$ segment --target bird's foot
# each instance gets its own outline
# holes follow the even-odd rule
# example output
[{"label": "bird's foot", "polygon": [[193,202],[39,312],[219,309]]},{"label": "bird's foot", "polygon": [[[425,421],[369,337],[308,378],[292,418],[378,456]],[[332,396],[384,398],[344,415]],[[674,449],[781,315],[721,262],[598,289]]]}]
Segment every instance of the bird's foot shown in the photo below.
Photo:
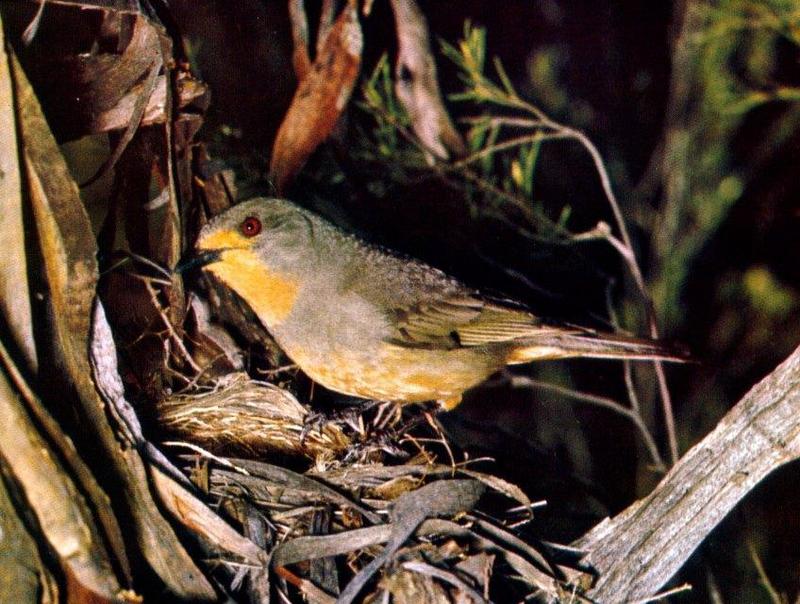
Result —
[{"label": "bird's foot", "polygon": [[355,403],[342,408],[331,411],[320,411],[308,413],[304,419],[301,434],[301,443],[303,443],[309,434],[315,430],[322,433],[326,425],[332,424],[358,434],[365,434],[365,425],[363,414],[375,407],[386,403],[379,401],[357,399]]},{"label": "bird's foot", "polygon": [[303,420],[303,425],[300,436],[300,442],[304,445],[306,437],[313,432],[316,431],[322,434],[326,426],[332,424],[339,427],[348,427],[355,431],[360,431],[359,426],[361,422],[361,416],[362,410],[356,406],[330,412],[321,411],[308,413]]},{"label": "bird's foot", "polygon": [[393,429],[387,429],[370,433],[364,439],[359,442],[355,442],[350,445],[343,461],[346,464],[367,459],[373,458],[378,454],[387,454],[392,457],[400,459],[405,459],[409,457],[409,453],[403,450],[399,445],[396,431]]}]

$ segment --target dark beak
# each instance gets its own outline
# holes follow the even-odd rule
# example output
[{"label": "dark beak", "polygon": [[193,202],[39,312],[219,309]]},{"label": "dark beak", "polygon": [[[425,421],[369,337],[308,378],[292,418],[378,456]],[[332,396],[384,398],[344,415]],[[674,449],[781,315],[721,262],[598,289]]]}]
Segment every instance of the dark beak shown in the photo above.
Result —
[{"label": "dark beak", "polygon": [[221,250],[211,250],[199,254],[191,255],[184,257],[176,266],[174,270],[175,273],[181,274],[191,269],[204,266],[220,260]]}]

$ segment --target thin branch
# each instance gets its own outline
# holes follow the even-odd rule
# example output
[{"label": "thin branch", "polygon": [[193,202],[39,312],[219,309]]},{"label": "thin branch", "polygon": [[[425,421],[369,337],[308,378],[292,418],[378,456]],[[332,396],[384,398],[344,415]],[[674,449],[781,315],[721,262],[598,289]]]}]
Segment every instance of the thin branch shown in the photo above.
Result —
[{"label": "thin branch", "polygon": [[543,133],[538,131],[533,134],[525,135],[517,137],[492,145],[487,146],[479,151],[474,153],[463,159],[449,164],[449,168],[459,169],[486,157],[498,152],[532,143],[569,138],[569,136],[558,132],[552,133]]},{"label": "thin branch", "polygon": [[630,604],[648,604],[660,601],[677,594],[684,593],[692,590],[692,585],[686,583],[679,586],[659,593],[651,597],[634,601]]},{"label": "thin branch", "polygon": [[639,413],[622,405],[615,400],[605,397],[573,390],[568,388],[535,380],[525,376],[512,375],[509,377],[512,388],[531,388],[550,391],[575,400],[612,411],[624,417],[632,422],[640,433],[643,441],[653,461],[653,465],[657,471],[662,472],[666,471],[666,466],[659,452],[654,439]]},{"label": "thin branch", "polygon": [[767,592],[770,599],[773,604],[784,604],[784,600],[773,585],[753,544],[751,539],[747,539],[747,546],[749,554],[758,574],[760,582]]}]

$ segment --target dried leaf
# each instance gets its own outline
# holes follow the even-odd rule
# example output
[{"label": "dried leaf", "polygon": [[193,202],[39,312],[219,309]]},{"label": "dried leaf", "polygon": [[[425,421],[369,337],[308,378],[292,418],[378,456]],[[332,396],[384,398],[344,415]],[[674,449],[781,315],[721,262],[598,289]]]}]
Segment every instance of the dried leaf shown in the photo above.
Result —
[{"label": "dried leaf", "polygon": [[159,73],[163,65],[161,56],[156,56],[148,71],[147,75],[135,100],[130,113],[127,117],[127,126],[124,132],[117,142],[112,153],[94,175],[81,186],[86,187],[107,175],[113,168],[134,136],[145,113],[148,102],[155,90]]},{"label": "dried leaf", "polygon": [[225,375],[244,370],[244,353],[227,331],[218,324],[211,321],[211,311],[207,301],[190,292],[185,326],[192,356],[203,371],[202,377],[208,382]]},{"label": "dried leaf", "polygon": [[395,503],[391,515],[393,526],[391,536],[381,554],[377,556],[356,575],[345,588],[337,600],[337,604],[350,604],[369,580],[397,551],[427,518],[450,516],[472,509],[482,495],[485,489],[483,484],[474,480],[442,480],[431,483],[417,490],[401,495]]},{"label": "dried leaf", "polygon": [[[2,572],[0,572],[0,602],[41,602],[45,604],[56,604],[59,600],[58,585],[51,573],[44,564],[40,556],[37,542],[29,533],[13,504],[4,480],[0,480],[0,534],[3,540]],[[3,467],[3,473],[7,475],[9,471]]]},{"label": "dried leaf", "polygon": [[379,515],[362,506],[328,486],[316,480],[282,467],[253,460],[241,459],[230,459],[234,465],[247,471],[248,475],[241,474],[226,470],[215,468],[212,472],[212,481],[221,479],[253,489],[264,488],[265,483],[272,482],[282,486],[284,495],[288,497],[292,496],[288,491],[293,490],[297,492],[294,496],[305,501],[324,502],[355,509],[371,523],[380,523],[381,519]]},{"label": "dried leaf", "polygon": [[201,142],[195,145],[194,159],[197,165],[195,172],[199,172],[199,176],[195,174],[196,181],[201,189],[206,214],[197,217],[196,224],[192,224],[196,234],[209,218],[217,215],[228,209],[237,200],[237,191],[234,171],[226,168],[210,160],[205,147]]},{"label": "dried leaf", "polygon": [[179,596],[205,600],[216,598],[214,591],[196,567],[157,508],[147,487],[147,480],[141,459],[135,449],[122,450],[108,422],[103,403],[96,390],[88,357],[91,326],[91,313],[97,280],[96,249],[89,220],[81,203],[79,193],[43,116],[37,100],[18,62],[13,60],[12,70],[17,96],[15,100],[20,127],[22,148],[43,263],[42,274],[48,285],[47,302],[51,309],[53,354],[59,361],[57,367],[78,396],[84,427],[92,436],[119,483],[118,503],[126,507],[132,522],[132,530],[144,557],[170,590]]},{"label": "dried leaf", "polygon": [[[155,63],[162,59],[161,39],[163,35],[157,24],[141,16],[124,15],[117,13],[106,13],[100,33],[90,25],[91,21],[76,15],[78,11],[62,10],[52,12],[51,17],[69,15],[71,26],[84,29],[83,36],[94,36],[100,48],[107,48],[115,36],[119,50],[115,52],[85,53],[77,46],[73,49],[53,32],[53,38],[43,37],[25,54],[26,66],[35,77],[34,83],[58,140],[67,141],[100,131],[98,124],[103,122],[107,113],[119,108],[125,96],[138,92],[134,98],[141,98],[144,110],[151,95],[146,93],[143,82]],[[136,101],[124,106],[130,109],[126,120],[123,116],[125,126],[132,122],[138,125],[138,121],[132,119],[136,105]],[[56,55],[50,50],[52,45],[67,46],[61,53]]]},{"label": "dried leaf", "polygon": [[[311,561],[309,567],[309,577],[312,583],[318,586],[327,593],[334,594],[339,594],[339,580],[335,557],[323,557]],[[314,510],[310,530],[311,535],[322,535],[329,534],[331,530],[331,509],[324,509],[320,510]]]},{"label": "dried leaf", "polygon": [[306,77],[300,82],[288,111],[278,131],[273,148],[270,166],[270,177],[279,193],[284,190],[303,166],[311,154],[328,136],[333,130],[351,95],[360,67],[363,40],[355,3],[349,1],[332,27]]},{"label": "dried leaf", "polygon": [[[163,396],[168,386],[163,372],[168,360],[165,344],[165,327],[161,310],[147,283],[135,275],[137,268],[128,263],[123,266],[108,270],[100,282],[98,292],[117,341],[125,371],[125,381],[134,392],[143,394],[151,400],[157,400]],[[123,261],[125,256],[114,256],[109,261],[112,266]]]},{"label": "dried leaf", "polygon": [[458,472],[475,479],[479,480],[494,490],[508,497],[517,501],[524,506],[529,507],[533,504],[525,493],[517,486],[496,476],[462,468]]},{"label": "dried leaf", "polygon": [[397,96],[409,116],[413,130],[429,154],[441,160],[463,155],[466,151],[463,141],[455,128],[443,103],[438,83],[435,63],[431,53],[427,23],[423,14],[414,0],[390,0],[394,14],[398,39],[398,53],[395,68],[395,88]]},{"label": "dried leaf", "polygon": [[[370,527],[356,529],[335,534],[322,536],[305,536],[294,538],[279,544],[273,552],[272,559],[273,566],[284,566],[322,557],[335,556],[384,543],[390,539],[393,529],[392,524],[383,524]],[[438,534],[452,535],[454,527],[459,535],[465,532],[463,527],[449,521],[433,519],[424,521],[414,534],[421,536],[428,536]]]},{"label": "dried leaf", "polygon": [[294,71],[298,82],[304,81],[310,72],[311,67],[311,63],[308,51],[308,45],[309,41],[308,32],[308,24],[307,15],[305,9],[305,0],[288,0],[288,9],[290,20],[293,43],[293,52],[292,59]]},{"label": "dried leaf", "polygon": [[[137,101],[142,95],[145,87],[144,82],[140,82],[129,91],[110,109],[93,116],[87,127],[90,132],[97,133],[121,129],[127,127],[131,121]],[[159,75],[154,88],[147,101],[141,121],[142,126],[165,123],[167,116],[167,79],[165,75]],[[177,80],[178,108],[183,109],[207,94],[207,88],[205,84],[187,74],[182,73]]]},{"label": "dried leaf", "polygon": [[157,468],[152,467],[150,473],[161,500],[176,520],[188,529],[193,536],[202,540],[205,547],[216,554],[223,553],[238,556],[240,562],[261,568],[266,567],[268,558],[266,552],[234,529],[191,493]]},{"label": "dried leaf", "polygon": [[391,601],[395,604],[416,604],[422,602],[426,604],[453,604],[453,601],[445,588],[430,576],[401,568],[382,579],[380,586],[391,595]]},{"label": "dried leaf", "polygon": [[18,161],[18,152],[12,87],[2,25],[0,21],[0,140],[5,141],[0,147],[0,199],[4,203],[0,214],[0,249],[4,250],[0,258],[0,311],[16,346],[24,357],[30,371],[35,374],[38,364],[33,333],[33,326],[28,279],[28,268],[26,255],[22,205],[21,173]]},{"label": "dried leaf", "polygon": [[470,556],[459,562],[456,566],[461,572],[471,577],[482,590],[483,598],[488,600],[489,596],[489,588],[492,569],[494,565],[495,556],[485,552],[481,552]]},{"label": "dried leaf", "polygon": [[141,4],[140,0],[43,0],[48,3],[68,5],[82,8],[83,9],[100,9],[132,14],[141,14]]},{"label": "dried leaf", "polygon": [[4,375],[0,374],[0,455],[23,494],[28,508],[35,516],[43,537],[58,560],[64,573],[75,580],[66,584],[66,599],[72,602],[80,601],[80,594],[91,594],[96,601],[114,601],[121,587],[115,575],[101,536],[84,499],[47,444],[41,437],[20,403]]}]

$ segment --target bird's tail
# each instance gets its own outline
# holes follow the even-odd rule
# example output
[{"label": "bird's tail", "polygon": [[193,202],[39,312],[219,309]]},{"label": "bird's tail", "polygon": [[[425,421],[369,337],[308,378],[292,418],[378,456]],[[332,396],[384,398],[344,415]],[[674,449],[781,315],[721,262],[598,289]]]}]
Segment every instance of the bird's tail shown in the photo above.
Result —
[{"label": "bird's tail", "polygon": [[686,362],[691,359],[687,353],[657,341],[613,334],[597,333],[588,331],[575,333],[558,333],[521,341],[511,349],[506,362],[510,364],[519,364],[533,361],[579,357],[636,360],[658,360],[674,362]]}]

